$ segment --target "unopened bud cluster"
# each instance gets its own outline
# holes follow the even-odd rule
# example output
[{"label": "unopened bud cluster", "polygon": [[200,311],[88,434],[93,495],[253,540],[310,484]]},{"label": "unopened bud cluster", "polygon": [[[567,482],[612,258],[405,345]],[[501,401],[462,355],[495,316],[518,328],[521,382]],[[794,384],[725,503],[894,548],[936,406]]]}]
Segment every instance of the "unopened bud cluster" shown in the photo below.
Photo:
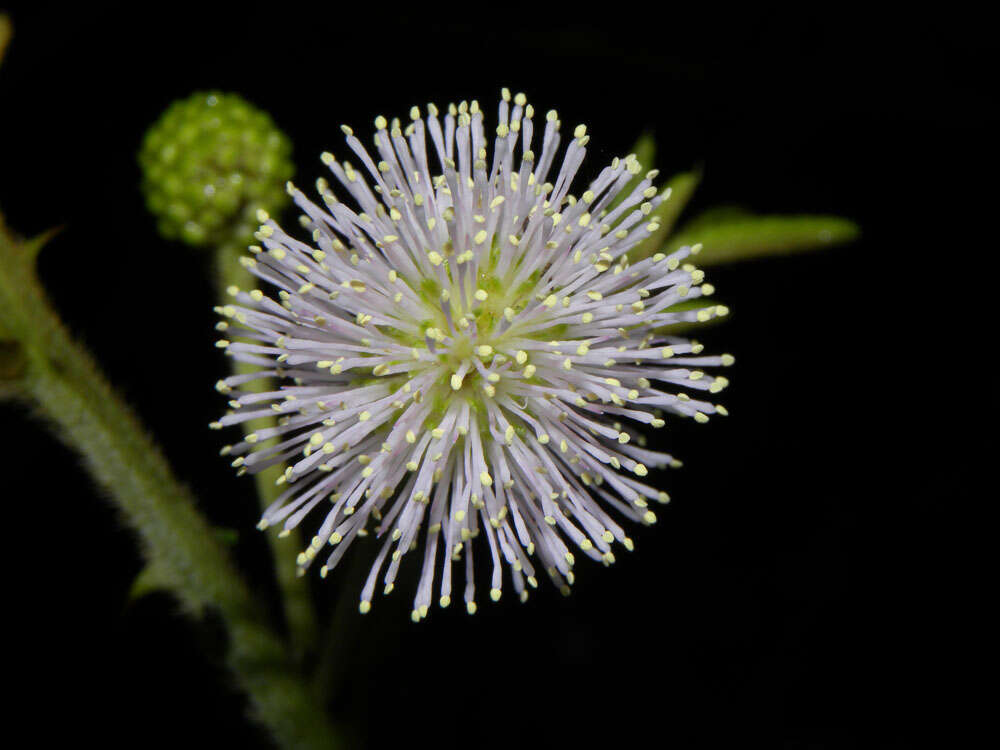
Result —
[{"label": "unopened bud cluster", "polygon": [[190,245],[218,247],[232,242],[244,247],[251,242],[257,226],[256,213],[261,209],[275,212],[289,202],[284,186],[293,173],[290,142],[266,113],[256,108],[237,95],[214,92],[198,92],[186,99],[175,101],[146,134],[139,157],[147,206],[157,219],[160,233],[167,238],[180,240]]}]

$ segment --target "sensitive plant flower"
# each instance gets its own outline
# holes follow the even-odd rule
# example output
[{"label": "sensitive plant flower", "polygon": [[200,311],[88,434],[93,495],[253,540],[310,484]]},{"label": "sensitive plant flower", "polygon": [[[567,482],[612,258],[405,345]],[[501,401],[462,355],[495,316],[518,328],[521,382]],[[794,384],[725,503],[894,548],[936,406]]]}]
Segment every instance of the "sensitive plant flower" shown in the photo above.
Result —
[{"label": "sensitive plant flower", "polygon": [[263,209],[277,210],[289,202],[283,186],[293,173],[290,141],[275,125],[268,114],[256,108],[237,95],[217,92],[198,92],[183,100],[174,102],[146,134],[139,157],[147,206],[158,219],[158,227],[163,237],[180,239],[193,246],[218,247],[222,243],[237,242],[240,249],[253,241],[257,211]]},{"label": "sensitive plant flower", "polygon": [[[707,400],[728,383],[702,369],[732,364],[732,356],[702,356],[700,343],[669,334],[669,325],[727,314],[722,305],[674,312],[671,306],[712,293],[700,270],[685,262],[698,245],[630,263],[628,251],[658,229],[649,216],[670,191],[658,192],[633,155],[614,159],[577,198],[569,192],[590,138],[581,124],[559,163],[560,123],[555,110],[546,114],[539,153],[533,107],[504,89],[495,140],[488,142],[479,103],[451,105],[443,118],[432,104],[425,119],[414,106],[407,125],[377,117],[374,158],[347,126],[342,128],[361,168],[324,153],[321,158],[356,207],[340,202],[325,178],[316,181],[325,209],[288,184],[313,243],[296,240],[265,214],[245,266],[278,290],[276,300],[259,290],[230,289],[235,303],[219,308],[233,339],[218,342],[231,357],[260,367],[256,374],[232,376],[216,384],[233,406],[216,429],[275,412],[279,423],[224,449],[242,473],[285,462],[287,490],[265,511],[259,527],[295,528],[314,509],[323,518],[318,531],[298,558],[302,571],[321,558],[321,576],[337,565],[355,538],[373,532],[382,542],[361,594],[361,612],[367,612],[382,568],[384,592],[392,591],[403,557],[411,552],[422,560],[412,619],[424,617],[436,594],[441,607],[453,599],[455,563],[465,563],[463,598],[470,613],[476,609],[473,551],[478,547],[492,559],[490,597],[500,599],[506,564],[514,590],[525,600],[541,569],[566,594],[578,553],[607,564],[614,562],[613,543],[634,547],[613,514],[647,525],[656,521],[648,501],[668,502],[668,495],[645,482],[650,467],[678,466],[673,456],[648,449],[633,424],[661,428],[669,414],[703,422],[726,409]],[[281,388],[260,394],[240,390],[254,378],[274,378]]]}]

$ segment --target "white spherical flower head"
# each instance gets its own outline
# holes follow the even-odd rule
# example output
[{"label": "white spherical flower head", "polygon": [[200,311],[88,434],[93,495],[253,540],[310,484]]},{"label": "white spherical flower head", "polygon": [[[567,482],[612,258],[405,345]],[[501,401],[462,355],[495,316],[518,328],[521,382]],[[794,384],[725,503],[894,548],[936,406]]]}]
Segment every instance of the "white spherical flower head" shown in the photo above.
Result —
[{"label": "white spherical flower head", "polygon": [[[654,171],[627,192],[623,190],[642,169],[633,155],[611,161],[577,198],[568,192],[586,153],[587,129],[579,125],[559,163],[560,122],[555,111],[547,113],[539,140],[532,106],[504,90],[494,139],[488,140],[478,102],[449,107],[443,118],[432,104],[425,119],[414,106],[408,124],[377,118],[372,155],[346,125],[347,143],[359,167],[323,153],[323,161],[352,203],[341,202],[324,178],[316,183],[325,209],[288,185],[312,242],[296,240],[265,215],[246,266],[278,290],[276,301],[260,291],[231,290],[235,304],[220,308],[237,340],[219,342],[234,359],[259,366],[259,372],[220,381],[234,409],[213,426],[222,427],[277,413],[277,424],[225,449],[240,470],[252,472],[283,462],[288,489],[264,512],[260,528],[281,524],[289,531],[314,510],[323,522],[298,561],[303,571],[319,559],[324,577],[357,536],[372,532],[382,541],[361,596],[361,610],[367,612],[380,574],[385,592],[391,591],[403,558],[411,552],[423,565],[412,610],[414,619],[425,616],[434,598],[446,607],[454,596],[454,565],[465,563],[463,596],[469,612],[476,611],[473,552],[477,547],[492,559],[491,599],[500,599],[506,566],[510,582],[523,600],[542,570],[566,593],[578,553],[610,565],[615,542],[630,550],[633,544],[614,516],[652,524],[648,500],[666,502],[668,496],[645,482],[649,468],[680,464],[669,455],[642,448],[643,438],[623,424],[661,427],[669,414],[705,421],[725,409],[705,399],[728,382],[701,369],[731,364],[731,356],[700,356],[701,344],[661,332],[666,326],[726,314],[721,306],[671,311],[678,302],[702,296],[703,272],[684,262],[697,246],[630,262],[629,251],[658,228],[650,213],[670,195],[653,187]],[[240,391],[253,378],[275,379],[279,391]]]}]

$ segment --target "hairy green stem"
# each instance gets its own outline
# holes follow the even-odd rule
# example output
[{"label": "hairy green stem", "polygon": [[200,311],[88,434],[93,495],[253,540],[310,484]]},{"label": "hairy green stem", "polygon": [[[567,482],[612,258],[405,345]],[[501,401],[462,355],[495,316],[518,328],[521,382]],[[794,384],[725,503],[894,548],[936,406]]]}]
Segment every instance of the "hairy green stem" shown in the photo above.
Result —
[{"label": "hairy green stem", "polygon": [[[278,539],[278,527],[266,532],[274,561],[277,580],[282,596],[286,621],[293,650],[300,659],[315,648],[317,637],[317,623],[306,580],[300,574],[296,559],[302,547],[301,537],[297,528],[284,538]],[[215,277],[221,305],[227,304],[230,296],[227,290],[233,286],[245,291],[254,288],[257,279],[238,261],[244,253],[241,247],[230,244],[217,249]],[[262,511],[272,504],[283,489],[276,481],[285,471],[284,463],[269,467],[254,476]],[[242,426],[247,435],[276,425],[276,418],[264,417],[246,422]],[[240,386],[243,391],[269,391],[273,386],[270,380],[259,379]],[[256,366],[233,361],[233,371],[237,374],[249,374],[260,370]],[[274,438],[261,446],[278,442]]]},{"label": "hairy green stem", "polygon": [[139,535],[145,556],[161,580],[191,612],[216,607],[225,622],[230,638],[227,660],[239,686],[248,693],[254,718],[269,728],[283,748],[332,748],[339,744],[315,695],[293,662],[284,642],[277,634],[205,519],[197,512],[192,492],[174,477],[162,453],[100,372],[90,355],[69,336],[38,283],[33,264],[42,241],[18,243],[0,226],[0,340],[18,347],[21,366],[6,383],[17,395],[34,403],[51,424],[58,437],[83,455],[89,473],[107,490],[126,521]]}]

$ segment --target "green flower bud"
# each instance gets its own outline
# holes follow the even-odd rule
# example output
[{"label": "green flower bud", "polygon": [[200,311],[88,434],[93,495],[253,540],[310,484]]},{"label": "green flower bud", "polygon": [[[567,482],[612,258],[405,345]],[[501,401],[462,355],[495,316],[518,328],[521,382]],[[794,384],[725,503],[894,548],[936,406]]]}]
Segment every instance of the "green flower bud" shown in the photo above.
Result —
[{"label": "green flower bud", "polygon": [[290,201],[284,186],[293,174],[290,141],[275,125],[269,115],[251,105],[238,95],[215,92],[198,92],[186,99],[175,101],[146,133],[139,155],[147,207],[157,219],[159,232],[166,238],[180,240],[190,245],[219,247],[232,244],[244,247],[253,241],[253,233],[258,228],[257,211],[261,208],[275,215]]}]

